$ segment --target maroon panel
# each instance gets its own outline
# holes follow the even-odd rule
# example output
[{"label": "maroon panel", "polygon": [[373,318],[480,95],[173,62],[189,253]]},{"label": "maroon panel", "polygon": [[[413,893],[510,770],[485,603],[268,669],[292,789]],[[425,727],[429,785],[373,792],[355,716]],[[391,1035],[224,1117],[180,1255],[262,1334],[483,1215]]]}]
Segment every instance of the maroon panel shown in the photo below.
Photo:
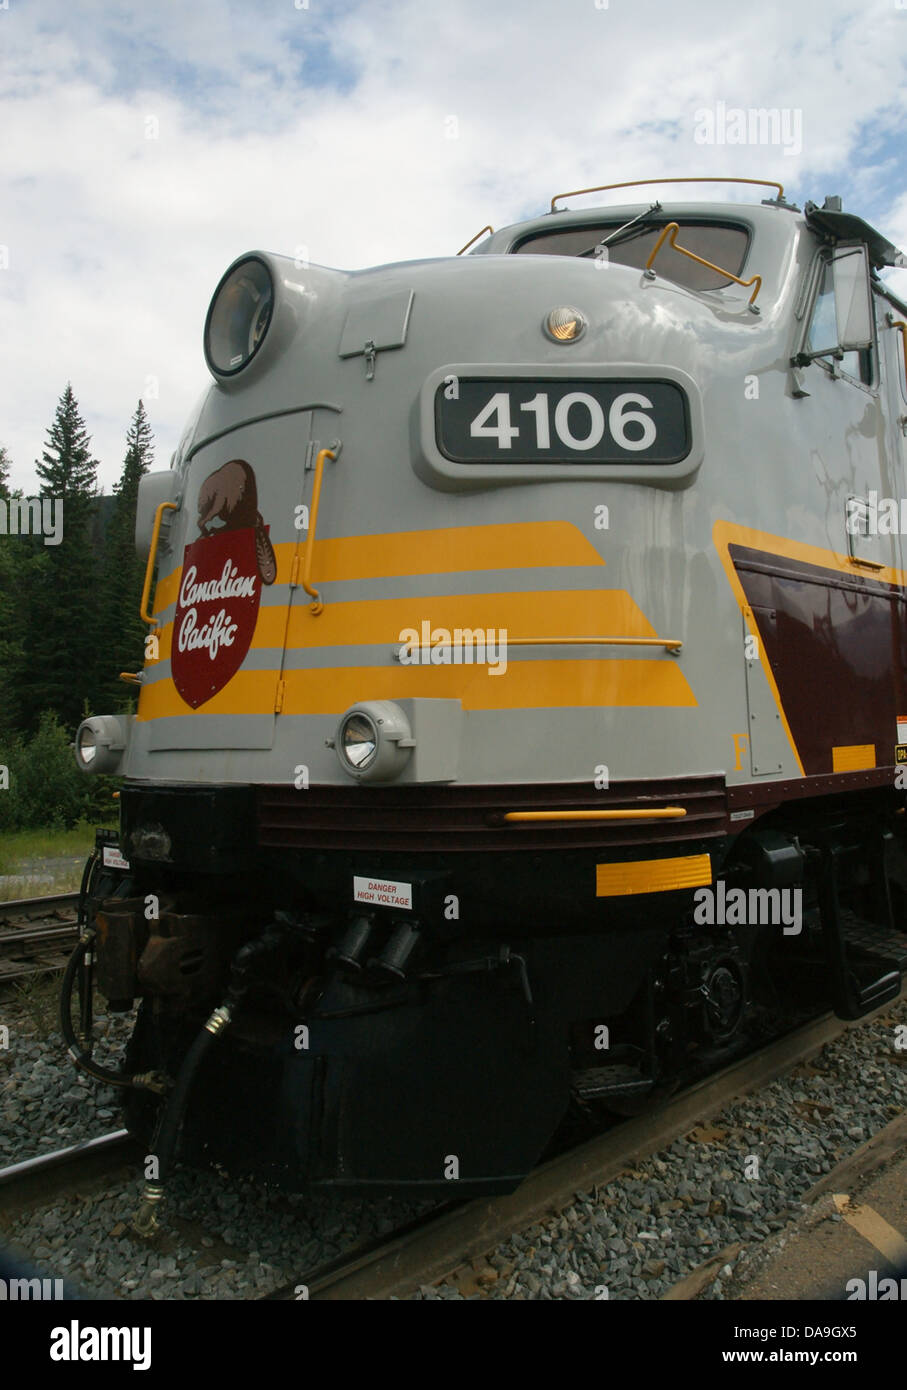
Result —
[{"label": "maroon panel", "polygon": [[832,746],[872,744],[878,765],[893,765],[897,712],[907,713],[904,689],[907,660],[907,627],[904,608],[905,591],[898,586],[734,545],[728,549],[749,603],[806,775],[832,773]]},{"label": "maroon panel", "polygon": [[[261,787],[258,792],[259,844],[278,847],[434,851],[569,849],[604,846],[657,844],[719,837],[728,830],[724,776],[712,776],[626,781],[597,792],[589,784],[531,784],[483,786],[435,785],[311,787],[301,792],[286,786]],[[646,822],[504,822],[504,813],[514,810],[583,810],[654,807],[682,805],[688,814],[681,819]]]}]

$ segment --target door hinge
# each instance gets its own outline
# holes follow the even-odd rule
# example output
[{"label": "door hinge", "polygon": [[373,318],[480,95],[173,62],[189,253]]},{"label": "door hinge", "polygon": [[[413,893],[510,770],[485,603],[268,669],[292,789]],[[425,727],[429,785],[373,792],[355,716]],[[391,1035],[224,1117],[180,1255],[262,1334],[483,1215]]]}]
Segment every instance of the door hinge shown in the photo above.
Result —
[{"label": "door hinge", "polygon": [[300,555],[297,550],[293,557],[289,579],[289,587],[294,587],[298,586],[298,578],[300,562]]},{"label": "door hinge", "polygon": [[275,701],[275,714],[281,713],[283,709],[285,698],[286,683],[284,679],[278,679]]}]

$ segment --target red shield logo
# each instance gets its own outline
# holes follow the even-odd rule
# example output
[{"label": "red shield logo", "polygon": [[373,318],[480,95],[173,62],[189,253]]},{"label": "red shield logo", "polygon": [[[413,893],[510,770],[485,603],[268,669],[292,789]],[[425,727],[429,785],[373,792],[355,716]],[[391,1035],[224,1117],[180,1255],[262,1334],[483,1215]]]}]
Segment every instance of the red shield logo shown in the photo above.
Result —
[{"label": "red shield logo", "polygon": [[242,529],[223,529],[201,538],[185,548],[181,586],[174,618],[171,664],[173,684],[188,705],[195,710],[209,700],[230,681],[244,661],[254,633],[261,595],[261,577],[256,548],[258,527],[252,525]]}]

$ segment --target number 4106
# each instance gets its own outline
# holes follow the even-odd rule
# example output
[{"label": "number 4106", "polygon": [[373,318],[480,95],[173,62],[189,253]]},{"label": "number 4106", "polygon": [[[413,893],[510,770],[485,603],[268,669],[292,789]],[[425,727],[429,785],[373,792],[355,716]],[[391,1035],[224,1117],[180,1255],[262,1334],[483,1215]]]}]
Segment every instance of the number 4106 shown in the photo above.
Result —
[{"label": "number 4106", "polygon": [[[592,449],[600,443],[605,431],[605,413],[598,401],[589,393],[577,391],[562,396],[554,409],[554,430],[561,444],[579,451]],[[615,398],[608,412],[607,427],[612,438],[623,450],[638,451],[651,447],[656,438],[656,429],[653,419],[632,406],[652,410],[652,401],[639,393],[623,393]],[[494,393],[470,424],[470,436],[476,438],[482,437],[495,438],[500,449],[511,449],[513,440],[520,436],[519,426],[512,425],[510,395],[506,392]],[[548,393],[540,392],[520,406],[520,410],[534,415],[536,447],[541,450],[551,448],[551,423]],[[569,414],[573,407],[582,407],[586,413],[587,432],[583,435],[574,434],[570,427]],[[642,434],[632,439],[627,433],[627,426],[632,424],[641,427]]]}]

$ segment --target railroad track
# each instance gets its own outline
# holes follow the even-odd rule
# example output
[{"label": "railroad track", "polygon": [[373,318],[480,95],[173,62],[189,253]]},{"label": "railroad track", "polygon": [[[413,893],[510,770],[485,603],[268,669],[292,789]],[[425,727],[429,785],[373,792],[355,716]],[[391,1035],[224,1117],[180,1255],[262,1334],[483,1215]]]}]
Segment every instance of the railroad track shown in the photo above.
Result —
[{"label": "railroad track", "polygon": [[55,972],[63,969],[76,941],[77,925],[75,910],[79,897],[78,893],[66,893],[0,903],[0,985],[41,973]]},{"label": "railroad track", "polygon": [[[577,1193],[613,1181],[627,1168],[671,1143],[742,1095],[759,1089],[812,1057],[854,1025],[825,1014],[689,1087],[652,1112],[615,1123],[614,1127],[542,1164],[510,1195],[443,1203],[382,1237],[354,1247],[334,1260],[304,1271],[291,1283],[263,1296],[267,1300],[372,1300],[407,1297],[422,1285],[440,1282],[493,1249],[512,1234],[568,1206]],[[134,1172],[139,1189],[139,1146],[124,1130],[0,1170],[0,1198],[6,1211],[45,1204],[90,1181],[104,1182]],[[667,1297],[693,1297],[705,1280],[692,1279]]]},{"label": "railroad track", "polygon": [[89,1181],[107,1181],[121,1168],[125,1176],[138,1160],[140,1147],[126,1130],[121,1129],[62,1149],[34,1157],[0,1169],[0,1197],[6,1216],[28,1206],[45,1204],[70,1193],[74,1187]]}]

